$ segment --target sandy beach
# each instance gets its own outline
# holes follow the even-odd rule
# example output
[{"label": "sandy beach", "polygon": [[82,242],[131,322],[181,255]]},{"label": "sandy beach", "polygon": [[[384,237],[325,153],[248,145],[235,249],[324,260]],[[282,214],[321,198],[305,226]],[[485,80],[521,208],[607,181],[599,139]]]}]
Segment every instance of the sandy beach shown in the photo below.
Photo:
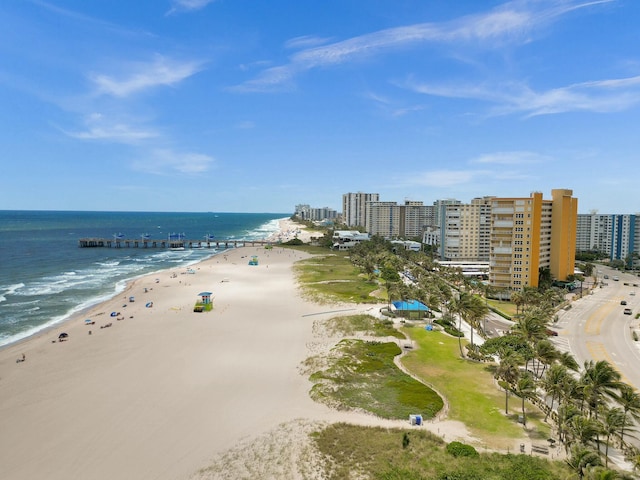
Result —
[{"label": "sandy beach", "polygon": [[[228,465],[197,473],[243,445],[274,436],[273,432],[289,431],[282,425],[299,425],[292,429],[299,433],[312,422],[348,421],[370,425],[406,426],[408,422],[384,422],[367,415],[333,411],[309,398],[310,383],[300,370],[302,360],[333,344],[330,338],[319,338],[313,323],[343,312],[376,311],[376,306],[328,306],[306,302],[299,294],[292,271],[293,263],[307,255],[282,248],[243,247],[218,255],[188,269],[182,267],[134,280],[125,292],[54,329],[0,350],[0,468],[2,479],[152,479],[235,478]],[[424,427],[451,439],[467,437],[465,427],[452,421],[427,423]],[[212,292],[214,308],[209,312],[196,313],[192,310],[201,292]],[[259,265],[248,265],[253,254],[257,256]],[[69,334],[65,341],[57,341],[61,332]],[[292,472],[280,478],[299,478]],[[24,353],[25,362],[16,362]],[[86,318],[96,323],[85,325]]]}]

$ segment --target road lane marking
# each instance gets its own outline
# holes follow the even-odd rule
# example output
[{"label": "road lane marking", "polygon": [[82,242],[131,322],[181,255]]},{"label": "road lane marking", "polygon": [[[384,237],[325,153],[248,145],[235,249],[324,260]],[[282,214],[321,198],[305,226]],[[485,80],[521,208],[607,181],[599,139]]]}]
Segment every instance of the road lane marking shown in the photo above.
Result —
[{"label": "road lane marking", "polygon": [[599,342],[587,341],[586,346],[591,356],[595,362],[603,360],[608,362],[621,376],[621,381],[629,385],[633,385],[632,384],[619,368],[617,364],[613,360],[605,348],[603,343]]},{"label": "road lane marking", "polygon": [[602,324],[606,316],[613,310],[615,306],[615,302],[608,302],[608,303],[599,308],[591,315],[587,318],[585,328],[585,333],[588,335],[599,335],[601,330]]}]

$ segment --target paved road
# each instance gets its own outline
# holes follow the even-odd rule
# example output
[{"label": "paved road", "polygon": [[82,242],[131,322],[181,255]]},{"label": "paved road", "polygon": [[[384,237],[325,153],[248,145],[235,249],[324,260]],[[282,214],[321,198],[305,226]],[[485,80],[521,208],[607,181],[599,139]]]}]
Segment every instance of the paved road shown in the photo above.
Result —
[{"label": "paved road", "polygon": [[[572,308],[561,312],[556,327],[560,336],[551,338],[560,350],[571,352],[580,365],[589,360],[605,360],[612,364],[621,374],[624,382],[640,390],[640,342],[633,341],[632,334],[634,329],[640,336],[640,321],[635,318],[636,313],[640,313],[640,287],[634,287],[633,284],[640,285],[640,278],[629,274],[623,274],[607,268],[599,267],[601,280],[604,274],[610,277],[603,280],[607,285],[593,290],[591,294],[586,294],[572,302]],[[625,307],[634,310],[632,315],[623,314]],[[620,304],[624,300],[628,302],[626,306]],[[612,280],[617,274],[619,281]]]}]

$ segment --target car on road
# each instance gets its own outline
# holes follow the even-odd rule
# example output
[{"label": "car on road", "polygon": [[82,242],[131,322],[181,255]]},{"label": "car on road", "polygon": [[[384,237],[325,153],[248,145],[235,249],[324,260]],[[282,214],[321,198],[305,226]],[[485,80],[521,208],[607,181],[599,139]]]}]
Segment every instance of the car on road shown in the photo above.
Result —
[{"label": "car on road", "polygon": [[614,276],[613,279],[615,281],[619,281],[619,277],[618,276]]},{"label": "car on road", "polygon": [[620,305],[627,305],[627,301],[626,300],[622,300],[620,303]]},{"label": "car on road", "polygon": [[632,315],[632,310],[629,308],[625,308],[624,310],[624,314],[627,315]]}]

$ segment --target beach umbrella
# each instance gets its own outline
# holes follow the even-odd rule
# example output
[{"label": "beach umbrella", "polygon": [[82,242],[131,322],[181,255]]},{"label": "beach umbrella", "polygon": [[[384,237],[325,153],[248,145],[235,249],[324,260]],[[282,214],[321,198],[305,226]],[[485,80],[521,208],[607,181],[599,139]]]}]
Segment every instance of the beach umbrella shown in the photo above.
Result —
[{"label": "beach umbrella", "polygon": [[60,333],[58,338],[60,339],[67,338],[69,335],[68,334],[63,332],[64,333]]},{"label": "beach umbrella", "polygon": [[86,318],[85,323],[88,324],[92,323],[92,320],[91,319],[87,319]]},{"label": "beach umbrella", "polygon": [[153,302],[148,302],[146,305],[147,308],[149,308],[153,306]]},{"label": "beach umbrella", "polygon": [[115,312],[111,312],[110,316],[112,317],[116,317],[118,314],[118,313],[114,311]]}]

